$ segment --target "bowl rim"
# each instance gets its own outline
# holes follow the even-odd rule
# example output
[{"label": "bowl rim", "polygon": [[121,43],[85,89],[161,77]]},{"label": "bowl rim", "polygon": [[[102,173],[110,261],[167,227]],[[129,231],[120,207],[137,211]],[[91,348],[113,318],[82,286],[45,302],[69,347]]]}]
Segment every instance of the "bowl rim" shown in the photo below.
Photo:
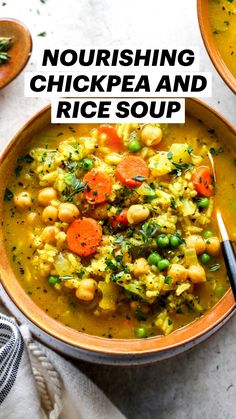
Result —
[{"label": "bowl rim", "polygon": [[[235,303],[231,289],[210,309],[202,316],[198,319],[181,328],[178,329],[167,336],[157,336],[144,339],[111,339],[83,333],[62,324],[48,315],[34,303],[32,299],[28,296],[14,274],[9,259],[6,257],[8,272],[14,280],[14,284],[10,281],[4,278],[5,275],[0,272],[0,280],[4,289],[17,308],[34,324],[50,336],[55,338],[62,342],[84,350],[111,355],[149,355],[156,352],[167,351],[179,347],[197,339],[206,334],[228,317],[235,307]],[[10,152],[12,147],[26,130],[36,121],[50,112],[51,106],[47,105],[32,116],[16,133],[7,143],[0,153],[0,165]],[[186,102],[192,102],[197,104],[208,112],[212,114],[236,136],[236,130],[225,118],[205,103],[197,99],[188,98]],[[6,253],[4,243],[0,243],[0,252]],[[3,262],[0,266],[2,270]]]},{"label": "bowl rim", "polygon": [[208,0],[197,0],[197,7],[198,21],[202,38],[203,41],[209,56],[214,66],[218,73],[230,89],[236,94],[236,78],[232,74],[226,65],[219,51],[218,50],[213,37],[212,34],[209,18]]}]

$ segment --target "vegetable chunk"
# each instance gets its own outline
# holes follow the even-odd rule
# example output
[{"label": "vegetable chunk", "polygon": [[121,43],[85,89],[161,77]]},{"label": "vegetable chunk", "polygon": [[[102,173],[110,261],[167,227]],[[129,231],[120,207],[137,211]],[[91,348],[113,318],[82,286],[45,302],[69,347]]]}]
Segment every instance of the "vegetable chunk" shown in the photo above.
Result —
[{"label": "vegetable chunk", "polygon": [[209,167],[205,166],[201,166],[197,167],[195,172],[192,177],[193,183],[196,190],[200,196],[209,197],[211,196],[213,191],[212,182],[210,171]]},{"label": "vegetable chunk", "polygon": [[67,231],[67,244],[69,249],[80,256],[89,256],[96,252],[97,248],[101,242],[102,236],[102,228],[98,222],[91,218],[81,218],[83,219],[78,219],[73,222],[69,227]]},{"label": "vegetable chunk", "polygon": [[87,183],[87,185],[84,192],[84,195],[86,199],[89,203],[94,203],[99,204],[104,202],[107,201],[111,193],[112,189],[112,182],[110,177],[105,173],[99,171],[95,169],[94,169],[90,171],[84,176],[83,181]]},{"label": "vegetable chunk", "polygon": [[142,181],[146,180],[147,177],[148,179],[149,174],[149,170],[147,165],[145,161],[141,158],[137,156],[127,156],[118,164],[116,172],[116,175],[119,181],[129,187],[136,187],[140,185]]}]

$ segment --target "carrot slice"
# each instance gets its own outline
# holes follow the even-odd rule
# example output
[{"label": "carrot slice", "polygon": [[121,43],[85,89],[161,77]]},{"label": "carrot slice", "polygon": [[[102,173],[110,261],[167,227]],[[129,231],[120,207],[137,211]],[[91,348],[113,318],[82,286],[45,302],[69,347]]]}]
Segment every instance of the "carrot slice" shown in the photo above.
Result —
[{"label": "carrot slice", "polygon": [[209,167],[205,166],[198,166],[192,176],[192,180],[194,185],[195,190],[197,191],[199,195],[207,197],[211,196],[213,191],[211,174],[210,171]]},{"label": "carrot slice", "polygon": [[118,135],[114,126],[103,124],[105,125],[100,125],[99,130],[99,134],[106,134],[107,137],[104,142],[104,145],[111,149],[113,151],[119,152],[123,150],[124,149],[124,145],[121,139]]},{"label": "carrot slice", "polygon": [[102,236],[102,228],[99,223],[95,220],[91,218],[83,218],[77,219],[71,223],[67,230],[67,243],[69,250],[70,250],[80,256],[88,256],[96,252],[97,248],[101,242]]},{"label": "carrot slice", "polygon": [[149,175],[149,170],[147,165],[145,161],[141,158],[137,156],[130,155],[126,157],[117,165],[116,174],[118,180],[127,186],[132,187],[136,187],[140,185],[141,181],[133,179],[136,178],[134,177],[140,176],[144,178],[143,180],[145,180]]},{"label": "carrot slice", "polygon": [[93,169],[88,172],[87,172],[84,177],[82,181],[87,183],[87,185],[84,191],[84,195],[87,201],[92,204],[97,204],[102,203],[108,200],[112,190],[112,182],[110,177],[105,173],[99,171],[95,169]]},{"label": "carrot slice", "polygon": [[113,228],[123,227],[128,224],[127,213],[127,209],[123,209],[120,214],[115,215],[111,217],[110,222]]}]

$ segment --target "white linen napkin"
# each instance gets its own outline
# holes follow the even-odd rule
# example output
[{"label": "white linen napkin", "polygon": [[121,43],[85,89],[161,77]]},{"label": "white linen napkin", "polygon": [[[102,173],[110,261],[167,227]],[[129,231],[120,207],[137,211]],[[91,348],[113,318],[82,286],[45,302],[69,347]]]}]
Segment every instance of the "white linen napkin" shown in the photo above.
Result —
[{"label": "white linen napkin", "polygon": [[60,356],[33,339],[27,327],[23,325],[19,329],[14,320],[0,313],[0,419],[79,419],[124,419],[124,417],[98,387],[76,368]]}]

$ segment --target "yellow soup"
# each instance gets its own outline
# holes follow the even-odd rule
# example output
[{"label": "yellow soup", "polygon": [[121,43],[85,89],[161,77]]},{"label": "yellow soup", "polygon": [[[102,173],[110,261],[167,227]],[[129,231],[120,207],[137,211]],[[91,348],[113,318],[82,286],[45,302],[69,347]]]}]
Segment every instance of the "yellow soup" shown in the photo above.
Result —
[{"label": "yellow soup", "polygon": [[234,77],[236,77],[236,0],[209,0],[209,11],[210,21],[212,29],[212,33],[214,37],[217,47],[226,65]]},{"label": "yellow soup", "polygon": [[[143,124],[97,125],[49,125],[29,142],[29,146],[18,159],[14,172],[10,176],[5,194],[3,219],[6,246],[15,272],[25,290],[35,303],[51,317],[77,330],[91,334],[113,338],[141,338],[161,334],[167,334],[201,316],[223,296],[229,286],[221,253],[215,217],[215,207],[220,206],[232,239],[236,239],[235,215],[236,211],[235,190],[236,181],[235,158],[230,147],[221,141],[213,130],[208,128],[200,121],[188,116],[185,124],[173,125]],[[215,162],[218,185],[214,184],[209,157],[209,151]]]}]

